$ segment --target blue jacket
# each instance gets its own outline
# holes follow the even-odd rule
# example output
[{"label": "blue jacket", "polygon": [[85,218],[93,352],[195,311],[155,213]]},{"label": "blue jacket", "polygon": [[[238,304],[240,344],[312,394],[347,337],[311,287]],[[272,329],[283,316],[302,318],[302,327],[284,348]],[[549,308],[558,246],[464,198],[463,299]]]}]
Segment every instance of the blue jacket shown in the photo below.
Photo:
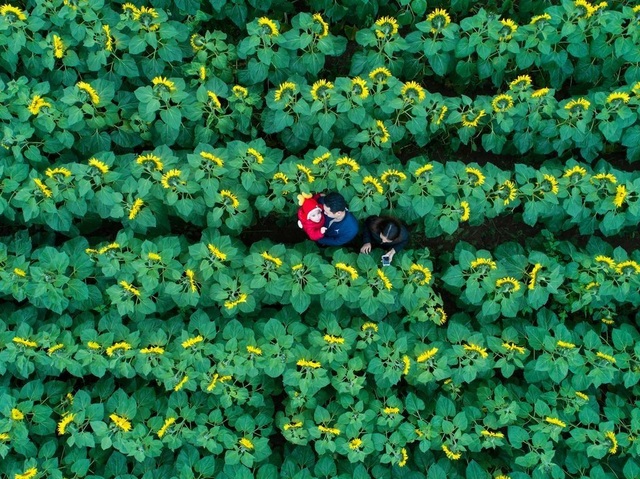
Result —
[{"label": "blue jacket", "polygon": [[343,221],[338,222],[326,216],[325,217],[325,225],[327,229],[323,238],[319,239],[317,243],[324,246],[340,246],[348,243],[355,238],[358,233],[359,229],[358,221],[351,212],[347,211]]}]

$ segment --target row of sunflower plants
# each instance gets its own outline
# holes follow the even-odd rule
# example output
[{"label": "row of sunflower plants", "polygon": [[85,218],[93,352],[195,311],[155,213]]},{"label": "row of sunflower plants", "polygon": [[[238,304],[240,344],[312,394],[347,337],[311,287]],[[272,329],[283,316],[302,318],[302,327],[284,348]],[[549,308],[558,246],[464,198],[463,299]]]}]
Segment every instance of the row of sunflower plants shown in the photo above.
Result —
[{"label": "row of sunflower plants", "polygon": [[[391,313],[403,311],[409,321],[445,322],[447,317],[440,294],[432,289],[433,265],[427,249],[407,250],[392,267],[381,268],[376,257],[336,249],[330,258],[323,257],[311,241],[289,247],[263,239],[247,248],[235,238],[223,235],[215,227],[203,231],[200,241],[191,244],[183,237],[136,238],[132,230],[122,230],[113,241],[91,244],[84,237],[77,237],[58,247],[46,246],[35,248],[26,232],[2,247],[1,291],[3,296],[61,313],[92,310],[105,302],[120,315],[138,319],[187,307],[216,308],[222,316],[229,318],[259,310],[261,304],[289,304],[301,314],[317,301],[327,312],[346,307],[356,309],[371,319],[380,319]],[[617,305],[639,306],[640,259],[637,251],[629,252],[592,239],[584,252],[565,242],[556,242],[551,238],[526,250],[514,243],[507,243],[494,252],[478,251],[466,243],[459,243],[452,258],[443,259],[446,268],[441,277],[443,282],[459,299],[462,306],[478,312],[478,319],[489,322],[541,308],[551,301],[572,312],[588,309],[606,321],[614,321]]]},{"label": "row of sunflower plants", "polygon": [[[464,477],[470,468],[482,478],[496,473],[533,478],[552,468],[577,471],[598,468],[600,459],[607,457],[612,473],[623,471],[629,479],[637,469],[638,447],[635,441],[640,429],[631,399],[637,391],[640,334],[628,318],[608,332],[590,321],[566,322],[548,309],[475,330],[470,316],[457,313],[444,328],[431,323],[406,323],[400,315],[392,314],[374,324],[346,308],[331,313],[316,307],[302,316],[290,307],[272,310],[267,306],[256,314],[221,323],[215,312],[205,309],[125,324],[118,314],[46,315],[32,307],[5,307],[0,335],[4,364],[0,429],[1,472],[20,476],[33,468],[36,473],[106,476],[114,456],[126,467],[186,468],[188,472],[221,476],[224,466],[247,473],[267,464],[280,465],[283,455],[307,449],[312,465],[329,459],[343,471],[360,463],[378,471],[373,477],[387,477],[399,467],[418,473],[428,468],[430,477]],[[25,362],[33,365],[25,378],[19,368]],[[61,371],[70,374],[68,381],[58,381]],[[565,467],[553,463],[553,457],[562,458]],[[8,388],[10,376],[20,388]],[[273,395],[282,399],[276,406]]]},{"label": "row of sunflower plants", "polygon": [[92,231],[100,221],[116,221],[142,234],[155,226],[169,231],[171,218],[178,218],[198,227],[220,228],[225,233],[238,234],[256,222],[257,218],[275,214],[282,218],[294,218],[297,205],[295,194],[299,192],[341,191],[355,215],[361,219],[384,212],[395,214],[430,238],[453,233],[463,225],[477,226],[500,215],[518,215],[526,225],[542,224],[559,232],[577,226],[583,235],[598,231],[610,236],[637,226],[640,221],[640,177],[636,172],[619,171],[602,160],[593,168],[570,159],[563,163],[547,162],[539,169],[520,164],[515,165],[514,171],[505,171],[488,162],[483,168],[474,163],[448,162],[444,164],[416,156],[403,166],[391,154],[378,164],[363,165],[337,149],[315,148],[301,157],[291,155],[283,159],[284,151],[266,146],[262,139],[249,142],[231,141],[223,149],[201,144],[191,154],[161,146],[139,155],[103,153],[82,162],[67,163],[46,168],[43,174],[23,163],[0,162],[0,212],[5,218],[27,226],[39,225],[74,236],[83,231]]},{"label": "row of sunflower plants", "polygon": [[[640,153],[637,141],[640,137],[637,108],[640,103],[640,82],[609,92],[599,92],[559,101],[549,88],[532,89],[532,79],[525,74],[510,82],[507,92],[493,96],[447,97],[429,92],[415,81],[405,82],[393,77],[387,67],[376,67],[366,77],[321,79],[309,85],[300,77],[289,78],[263,95],[240,85],[230,87],[219,79],[187,84],[179,79],[155,77],[150,85],[138,87],[133,93],[119,92],[120,102],[114,98],[115,85],[109,81],[79,82],[61,91],[50,91],[47,83],[28,83],[24,77],[15,82],[1,96],[10,103],[6,112],[9,123],[4,133],[4,154],[37,165],[46,165],[50,161],[47,154],[77,149],[81,153],[109,150],[112,144],[127,148],[139,147],[149,142],[190,148],[202,143],[217,145],[241,136],[257,137],[259,132],[276,134],[289,151],[298,152],[311,144],[334,145],[352,150],[354,156],[367,164],[394,149],[401,149],[414,142],[421,146],[448,136],[452,149],[471,144],[495,153],[563,154],[576,150],[590,162],[606,149],[625,150],[629,161],[635,161]],[[129,108],[123,111],[121,101],[125,101]]]},{"label": "row of sunflower plants", "polygon": [[555,91],[547,87],[533,89],[530,75],[521,75],[510,82],[506,91],[493,96],[449,97],[429,91],[415,81],[404,82],[394,77],[389,69],[379,64],[364,76],[351,78],[339,77],[332,81],[321,79],[309,85],[299,77],[289,78],[267,94],[266,107],[262,114],[262,130],[267,134],[279,133],[279,139],[295,152],[310,144],[332,145],[340,138],[345,147],[351,148],[358,159],[369,163],[392,148],[403,148],[413,143],[423,146],[434,140],[448,139],[451,148],[455,151],[462,145],[472,145],[494,153],[510,153],[563,154],[577,149],[588,162],[596,159],[606,148],[624,150],[628,159],[633,162],[639,158],[640,150],[637,145],[640,134],[637,111],[640,100],[640,81],[609,92],[592,92],[580,97],[556,100]]},{"label": "row of sunflower plants", "polygon": [[[332,34],[321,14],[300,13],[292,19],[291,29],[283,33],[275,22],[264,16],[247,24],[247,34],[236,47],[226,42],[226,35],[220,31],[195,32],[177,21],[165,21],[166,12],[128,4],[120,14],[108,10],[109,23],[102,23],[94,12],[91,25],[69,8],[61,18],[36,21],[38,10],[28,14],[7,5],[0,18],[5,24],[6,48],[16,48],[16,58],[0,98],[4,103],[2,116],[6,123],[1,144],[15,157],[47,165],[50,155],[72,149],[86,155],[111,149],[112,145],[128,149],[150,144],[164,144],[192,148],[200,142],[214,144],[241,136],[277,133],[290,150],[299,151],[311,142],[328,145],[341,142],[368,162],[391,147],[400,147],[414,141],[421,145],[450,135],[453,148],[479,140],[485,150],[498,153],[513,142],[512,152],[560,153],[576,148],[590,161],[607,147],[626,148],[628,159],[638,159],[640,127],[637,123],[638,75],[566,100],[557,101],[543,76],[541,89],[532,90],[532,75],[510,75],[509,89],[495,96],[447,97],[428,91],[420,84],[423,78],[400,71],[389,59],[375,56],[352,71],[353,77],[317,78],[328,56],[342,55],[347,40]],[[398,36],[396,20],[386,16],[361,35],[384,43]],[[55,29],[69,15],[78,38],[93,36],[92,42],[67,39]],[[93,65],[78,60],[98,56],[102,59]],[[39,36],[28,41],[25,30],[34,30]],[[175,65],[191,55],[192,62]],[[30,51],[31,57],[18,59]],[[32,49],[30,41],[41,46]],[[445,24],[434,17],[431,22]]]},{"label": "row of sunflower plants", "polygon": [[621,4],[610,7],[605,1],[594,5],[585,0],[564,0],[558,5],[550,6],[524,20],[524,25],[519,25],[512,19],[482,8],[475,14],[464,17],[457,23],[452,21],[448,12],[441,8],[433,10],[425,17],[415,18],[409,26],[390,16],[380,18],[369,28],[361,28],[354,37],[361,48],[352,58],[351,73],[357,75],[381,64],[387,65],[395,75],[403,75],[409,78],[431,76],[449,79],[455,88],[471,88],[478,83],[490,83],[499,88],[507,78],[526,73],[542,78],[554,89],[561,89],[570,79],[572,84],[590,87],[594,85],[606,89],[618,83],[623,76],[629,84],[639,80],[637,48],[640,42],[637,27],[640,16],[640,7]]}]

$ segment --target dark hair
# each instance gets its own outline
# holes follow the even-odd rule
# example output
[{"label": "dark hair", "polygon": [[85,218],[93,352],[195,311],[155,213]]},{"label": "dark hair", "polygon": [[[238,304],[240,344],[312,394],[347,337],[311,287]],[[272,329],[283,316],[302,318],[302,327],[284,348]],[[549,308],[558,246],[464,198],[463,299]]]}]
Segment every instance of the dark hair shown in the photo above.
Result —
[{"label": "dark hair", "polygon": [[371,231],[379,236],[383,235],[391,241],[395,241],[400,235],[402,225],[399,221],[392,217],[383,216],[381,217],[377,217],[371,222],[370,227]]},{"label": "dark hair", "polygon": [[335,192],[331,192],[324,196],[324,204],[330,209],[332,213],[338,212],[345,211],[347,206],[346,202],[343,196],[339,193]]}]

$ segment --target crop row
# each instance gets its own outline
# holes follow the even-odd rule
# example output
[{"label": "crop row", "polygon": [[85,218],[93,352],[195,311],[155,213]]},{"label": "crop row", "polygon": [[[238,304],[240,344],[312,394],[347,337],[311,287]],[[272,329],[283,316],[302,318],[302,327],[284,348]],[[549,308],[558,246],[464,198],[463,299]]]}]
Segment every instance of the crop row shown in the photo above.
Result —
[{"label": "crop row", "polygon": [[[505,320],[503,327],[483,326],[479,332],[469,328],[471,317],[458,313],[444,328],[431,323],[407,323],[394,314],[375,324],[342,309],[335,312],[308,311],[303,318],[289,306],[278,311],[264,308],[258,317],[244,316],[245,325],[234,319],[220,326],[216,312],[201,309],[162,320],[153,318],[124,325],[119,314],[55,316],[28,307],[5,312],[0,333],[3,373],[1,383],[0,454],[7,459],[0,466],[4,473],[18,473],[34,466],[40,471],[68,470],[83,478],[92,466],[99,474],[114,450],[146,465],[180,467],[172,452],[213,458],[212,471],[218,458],[232,466],[240,463],[249,468],[265,464],[284,438],[285,450],[307,445],[318,460],[336,454],[353,463],[414,468],[434,463],[458,475],[475,461],[481,473],[530,474],[545,468],[548,457],[569,457],[569,470],[589,468],[589,460],[605,458],[618,466],[637,463],[640,425],[632,402],[640,375],[639,332],[630,323],[606,330],[590,322],[576,322],[572,331],[546,307],[529,317]],[[11,375],[20,378],[21,389],[9,389]],[[30,324],[43,323],[41,331],[30,333]],[[185,466],[201,474],[196,460]],[[61,373],[70,375],[66,382],[54,381]]]},{"label": "crop row", "polygon": [[[398,34],[398,23],[391,17],[381,19],[370,28],[358,31],[357,38],[364,50],[354,55],[350,76],[318,77],[328,57],[343,54],[348,41],[332,34],[321,16],[301,13],[292,19],[291,29],[281,34],[279,26],[268,18],[255,19],[246,26],[248,35],[238,41],[237,49],[218,31],[200,33],[176,21],[166,21],[166,12],[126,8],[120,15],[110,10],[104,20],[91,16],[93,23],[71,23],[69,37],[58,26],[34,14],[8,22],[9,15],[0,16],[5,21],[5,49],[16,57],[6,69],[13,79],[4,79],[0,113],[6,123],[0,143],[15,157],[48,164],[50,155],[72,150],[86,156],[113,148],[138,149],[145,144],[192,147],[200,143],[216,144],[241,137],[248,139],[278,133],[280,141],[294,152],[313,144],[353,149],[356,159],[369,162],[390,148],[448,138],[453,148],[478,141],[487,152],[561,154],[575,149],[589,162],[612,148],[625,152],[629,161],[640,158],[640,125],[637,116],[640,75],[634,55],[628,65],[621,58],[636,54],[639,35],[622,33],[638,22],[627,17],[639,14],[624,6],[624,13],[599,10],[586,20],[578,20],[580,8],[567,2],[563,7],[552,7],[552,19],[514,30],[513,37],[501,36],[501,30],[516,28],[489,18],[484,11],[461,22],[469,37],[457,37],[458,26],[435,18],[418,24],[420,29],[404,38]],[[589,69],[598,63],[584,52],[596,47],[583,43],[592,35],[609,50],[594,58],[612,58],[618,67],[626,69],[625,81],[581,92],[567,99],[556,99],[552,88],[561,89],[562,80],[554,81],[524,68],[505,69],[510,61],[522,61],[532,56],[520,51],[516,39],[521,31],[521,42],[535,31],[536,47],[550,49],[548,42],[563,46],[562,36],[555,37],[545,29],[561,28],[570,39],[568,49],[590,64],[585,75],[591,78],[599,76]],[[503,91],[492,95],[445,97],[424,87],[425,73],[405,71],[412,64],[420,66],[443,55],[450,66],[473,65],[482,72],[483,61],[499,74],[495,86]],[[560,48],[547,53],[555,58],[547,61],[569,75],[567,53]],[[400,54],[405,49],[418,52],[426,58],[410,61]],[[565,23],[564,17],[553,9],[568,8],[567,14],[577,25]],[[598,25],[599,34],[581,29],[593,23]],[[68,9],[68,20],[81,21]],[[600,78],[618,78],[618,74],[601,74]],[[453,54],[459,47],[464,49],[462,57]]]},{"label": "crop row", "polygon": [[[92,310],[103,304],[120,315],[138,319],[155,314],[164,314],[176,308],[197,307],[216,308],[224,318],[259,311],[262,304],[291,304],[297,312],[303,312],[313,303],[319,303],[325,310],[334,311],[343,305],[378,320],[389,313],[404,310],[410,320],[441,322],[447,319],[441,299],[432,289],[433,267],[427,250],[409,250],[392,266],[381,270],[373,256],[336,250],[330,259],[320,255],[315,245],[303,243],[290,248],[264,240],[253,244],[249,250],[236,240],[210,229],[204,231],[200,241],[191,245],[176,236],[143,240],[135,238],[131,231],[122,231],[112,243],[89,244],[85,238],[76,238],[57,248],[46,246],[31,251],[31,241],[23,234],[1,250],[0,291],[3,295],[60,313]],[[614,320],[616,304],[640,305],[640,259],[636,250],[630,256],[623,250],[592,240],[587,250],[581,251],[568,244],[549,241],[528,251],[510,242],[495,251],[495,258],[487,251],[476,252],[470,245],[460,243],[451,266],[445,263],[442,280],[480,320],[494,321],[500,317],[515,317],[523,311],[540,309],[550,301],[570,313],[588,308],[606,310],[605,320]]]},{"label": "crop row", "polygon": [[[227,81],[237,59],[242,61],[239,75],[253,85],[268,78],[276,84],[292,74],[316,76],[325,65],[326,56],[342,55],[349,38],[354,36],[358,47],[350,60],[350,74],[357,75],[379,66],[388,66],[395,75],[411,78],[432,76],[445,77],[456,87],[467,87],[489,78],[495,87],[500,87],[506,78],[523,73],[538,74],[548,80],[550,87],[560,89],[569,77],[579,84],[609,88],[623,77],[630,83],[638,81],[638,49],[640,38],[637,29],[640,8],[623,5],[610,8],[602,3],[594,5],[585,0],[575,0],[546,8],[523,25],[483,9],[454,23],[445,9],[431,9],[426,16],[398,19],[391,16],[371,16],[368,27],[360,26],[355,33],[340,23],[332,25],[320,14],[300,13],[287,20],[264,16],[247,18],[242,27],[250,35],[239,39],[237,30],[222,22],[208,22],[205,16],[183,23],[184,13],[167,8],[141,7],[128,3],[115,9],[90,2],[55,9],[39,4],[29,11],[8,5],[0,17],[0,43],[6,51],[0,66],[7,72],[37,78],[44,71],[52,71],[58,62],[82,75],[97,71],[135,78],[141,75],[150,78],[182,69],[173,63],[196,57],[190,69],[196,74],[199,66],[211,68]],[[60,81],[68,80],[70,72],[59,72],[53,77]],[[234,35],[227,44],[227,34]]]},{"label": "crop row", "polygon": [[97,221],[117,221],[139,233],[156,226],[170,231],[169,218],[177,218],[199,227],[221,228],[223,232],[237,234],[263,217],[273,213],[281,218],[294,218],[297,205],[295,196],[298,192],[341,191],[355,216],[364,217],[390,211],[430,237],[454,233],[464,222],[474,226],[501,215],[520,215],[526,225],[543,224],[557,232],[576,226],[583,235],[599,230],[608,237],[640,223],[640,176],[635,172],[619,171],[602,161],[594,169],[571,160],[564,165],[550,162],[538,170],[518,163],[513,171],[504,171],[489,163],[482,167],[475,164],[429,162],[423,157],[414,158],[405,166],[391,162],[365,166],[337,150],[315,149],[302,157],[290,156],[282,161],[283,151],[266,147],[262,140],[247,143],[234,141],[217,150],[201,144],[193,153],[186,154],[164,147],[139,155],[118,155],[104,153],[83,162],[61,164],[47,168],[41,173],[25,164],[5,162],[0,168],[0,214],[12,221],[26,225],[45,225],[53,230],[75,235]]}]

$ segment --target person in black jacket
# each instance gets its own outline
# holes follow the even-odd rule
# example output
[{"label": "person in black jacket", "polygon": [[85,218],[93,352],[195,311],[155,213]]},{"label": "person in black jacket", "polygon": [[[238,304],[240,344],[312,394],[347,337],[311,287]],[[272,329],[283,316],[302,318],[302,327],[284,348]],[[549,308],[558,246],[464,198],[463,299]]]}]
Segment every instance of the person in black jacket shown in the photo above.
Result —
[{"label": "person in black jacket", "polygon": [[381,247],[386,250],[385,255],[390,262],[395,254],[405,247],[409,239],[409,231],[400,221],[392,217],[386,216],[370,216],[365,221],[365,225],[363,233],[363,245],[360,250],[361,253],[367,254],[371,252],[372,247]]}]

